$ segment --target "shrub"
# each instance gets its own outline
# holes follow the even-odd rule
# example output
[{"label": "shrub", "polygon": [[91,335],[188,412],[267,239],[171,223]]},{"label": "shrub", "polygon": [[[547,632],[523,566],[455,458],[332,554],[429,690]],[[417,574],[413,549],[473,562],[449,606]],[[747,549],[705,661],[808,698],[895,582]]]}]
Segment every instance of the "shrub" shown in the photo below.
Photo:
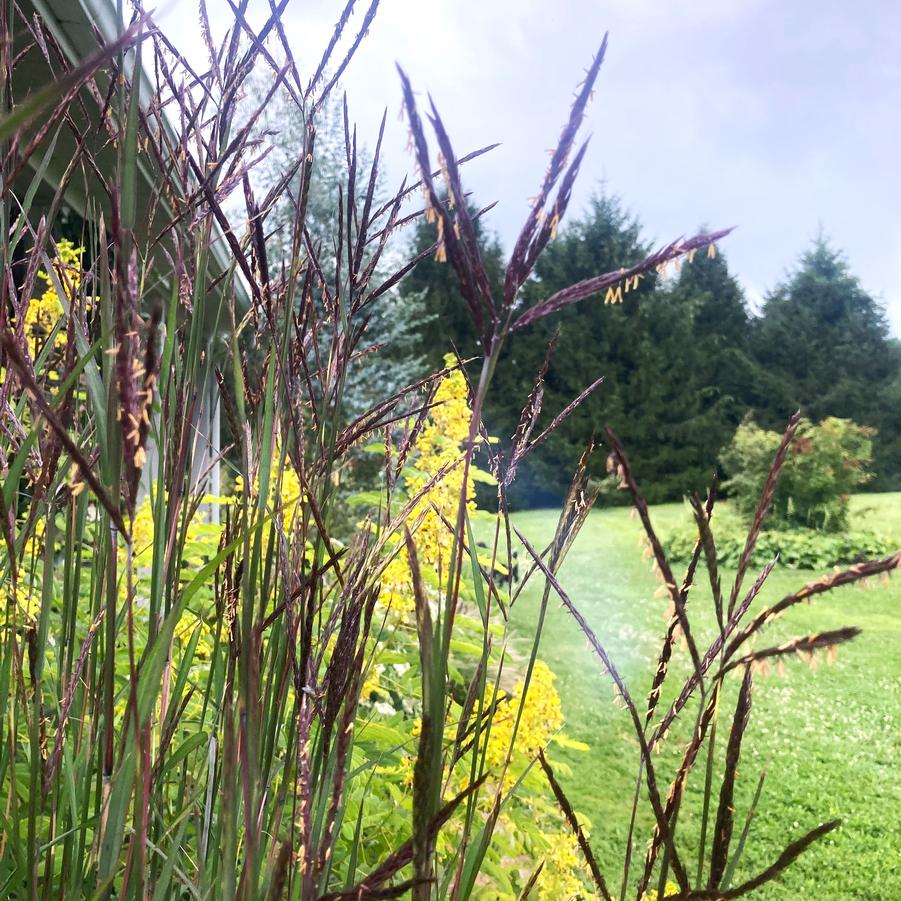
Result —
[{"label": "shrub", "polygon": [[[841,565],[854,564],[873,557],[888,554],[894,549],[889,539],[868,531],[852,530],[839,533],[829,533],[818,530],[798,527],[791,529],[767,529],[762,532],[750,558],[751,566],[760,569],[778,557],[780,564],[791,568],[816,570]],[[716,536],[717,559],[722,566],[732,568],[738,566],[747,538],[746,530],[737,523],[722,523],[718,524]],[[666,542],[666,551],[675,559],[685,561],[691,560],[697,539],[697,530],[687,526],[670,534]]]},{"label": "shrub", "polygon": [[[849,496],[870,478],[867,468],[872,458],[872,429],[844,419],[829,417],[816,425],[805,419],[800,419],[794,443],[790,446],[773,502],[772,525],[781,528],[804,527],[830,532],[839,532],[847,529]],[[749,417],[737,430],[729,446],[722,455],[722,463],[729,477],[723,487],[734,499],[737,508],[749,521],[754,514],[774,454],[780,443],[780,434],[759,428]]]}]

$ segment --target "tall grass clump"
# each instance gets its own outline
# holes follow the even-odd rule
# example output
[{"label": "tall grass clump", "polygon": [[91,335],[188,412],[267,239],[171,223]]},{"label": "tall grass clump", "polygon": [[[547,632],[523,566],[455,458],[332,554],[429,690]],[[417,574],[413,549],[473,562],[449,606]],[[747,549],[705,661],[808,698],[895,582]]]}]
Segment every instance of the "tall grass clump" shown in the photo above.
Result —
[{"label": "tall grass clump", "polygon": [[[723,239],[723,231],[669,243],[636,266],[588,279],[524,308],[519,292],[562,221],[586,147],[576,141],[607,45],[591,61],[507,264],[502,296],[493,296],[480,255],[460,168],[484,150],[458,157],[433,102],[424,116],[407,76],[399,73],[417,173],[385,197],[379,185],[384,119],[367,167],[344,103],[344,176],[334,187],[335,226],[329,240],[315,239],[307,202],[316,170],[318,117],[372,23],[377,0],[354,23],[349,0],[323,53],[296,61],[275,2],[261,28],[253,29],[239,3],[225,36],[217,40],[200,5],[208,63],[198,72],[141,9],[113,42],[74,64],[40,18],[23,18],[4,4],[2,26],[2,303],[0,309],[3,621],[0,672],[0,895],[21,898],[291,898],[302,899],[600,897],[734,898],[772,879],[836,823],[810,824],[763,873],[746,873],[740,863],[747,835],[732,800],[757,666],[792,655],[825,652],[857,634],[851,627],[770,647],[752,644],[775,616],[821,592],[897,567],[898,554],[832,574],[765,608],[751,608],[771,565],[751,581],[748,567],[797,423],[793,421],[776,453],[731,586],[722,585],[711,523],[715,497],[693,500],[699,535],[686,573],[676,577],[663,551],[623,448],[608,431],[609,467],[636,507],[672,608],[650,689],[626,685],[599,637],[603,628],[585,621],[560,582],[560,569],[598,494],[586,477],[594,443],[585,450],[550,547],[533,548],[507,515],[506,493],[525,457],[601,383],[586,373],[586,390],[541,426],[543,387],[553,345],[510,441],[494,443],[481,417],[502,349],[517,331],[571,303],[630,285]],[[553,749],[574,744],[562,731],[566,703],[539,653],[543,614],[552,599],[566,605],[630,716],[637,744],[631,838],[618,872],[604,872],[592,853],[589,819],[566,799],[566,768]],[[370,320],[417,259],[392,267],[398,232],[420,216],[435,224],[434,254],[452,267],[482,342],[479,376],[470,384],[459,360],[358,412],[348,401],[349,387],[383,349],[368,342]],[[262,196],[255,191],[254,168],[268,152],[257,122],[276,91],[288,94],[305,139],[279,182]],[[679,829],[686,784],[699,760],[705,768],[700,834],[688,856]],[[532,578],[543,585],[538,629],[530,636],[511,635],[507,617]],[[661,773],[653,755],[677,721],[692,724],[681,766]],[[365,454],[380,461],[378,483],[349,497],[345,485]],[[688,595],[701,564],[708,572],[715,609],[692,610]],[[271,90],[248,109],[243,89],[254,70],[268,73]],[[644,859],[637,859],[639,809],[648,806],[655,825]],[[268,214],[288,194],[294,219],[273,235]],[[496,485],[497,513],[477,509],[474,482]],[[25,91],[15,74],[25,62],[46,72],[44,83]],[[689,675],[671,686],[669,665],[684,643]],[[75,234],[65,212],[72,192],[84,198]],[[221,418],[222,449],[207,446],[215,418]],[[698,621],[716,621],[713,641],[701,642]],[[714,748],[720,724],[725,768]],[[522,579],[512,579],[517,545]]]}]

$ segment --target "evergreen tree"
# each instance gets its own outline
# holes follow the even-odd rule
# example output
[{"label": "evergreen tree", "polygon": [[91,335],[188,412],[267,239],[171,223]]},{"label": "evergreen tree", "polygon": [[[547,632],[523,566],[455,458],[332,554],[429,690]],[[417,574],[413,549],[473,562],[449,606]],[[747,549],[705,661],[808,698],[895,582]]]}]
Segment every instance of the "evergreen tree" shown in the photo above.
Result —
[{"label": "evergreen tree", "polygon": [[901,358],[897,344],[891,340],[883,307],[865,292],[841,253],[820,237],[802,257],[796,271],[767,297],[759,320],[755,323],[753,347],[759,364],[767,372],[769,396],[755,401],[756,414],[762,425],[779,429],[797,407],[816,422],[830,415],[853,420],[879,430],[874,443],[875,486],[883,488],[899,485],[901,470],[897,452],[901,436],[897,400],[901,378]]},{"label": "evergreen tree", "polygon": [[[603,375],[605,383],[520,466],[509,497],[514,506],[555,503],[566,491],[572,471],[592,432],[601,437],[607,424],[619,433],[629,453],[634,469],[650,501],[674,499],[707,485],[721,453],[750,409],[764,427],[781,430],[797,407],[815,421],[832,415],[871,425],[880,431],[874,442],[874,485],[884,489],[901,485],[901,345],[890,340],[883,309],[863,291],[839,253],[820,240],[802,259],[798,272],[769,296],[759,320],[750,316],[740,287],[722,255],[701,256],[684,263],[677,278],[662,286],[650,278],[622,296],[622,303],[606,304],[602,295],[570,306],[510,337],[484,413],[488,430],[503,442],[510,441],[553,332],[559,328],[558,346],[544,383],[543,410],[538,432],[593,380]],[[634,264],[648,253],[639,222],[625,211],[617,197],[595,195],[583,216],[568,225],[540,260],[518,303],[522,309],[583,278]],[[401,286],[401,303],[423,303],[427,314],[417,330],[414,348],[432,370],[454,346],[464,358],[481,353],[468,311],[448,266],[427,256]],[[503,260],[498,241],[479,223],[478,231],[495,295],[501,297]],[[414,232],[414,252],[425,250],[435,239],[434,227],[422,222]]]},{"label": "evergreen tree", "polygon": [[749,350],[751,319],[741,287],[729,271],[725,256],[718,252],[712,256],[704,254],[683,265],[678,279],[669,292],[668,301],[673,313],[690,323],[688,340],[693,344],[692,351],[685,353],[692,358],[688,385],[706,415],[704,428],[696,434],[699,461],[709,472],[748,410],[758,398],[761,374]]},{"label": "evergreen tree", "polygon": [[[601,296],[571,306],[513,338],[510,351],[514,364],[499,368],[509,384],[495,386],[492,431],[505,437],[510,434],[531,385],[516,382],[515,373],[535,371],[552,330],[560,324],[558,348],[546,380],[544,407],[546,422],[600,374],[606,379],[577,415],[563,424],[520,469],[511,497],[514,503],[545,503],[557,498],[566,490],[573,467],[593,431],[600,436],[609,424],[622,438],[641,486],[651,501],[677,498],[708,484],[719,454],[742,417],[741,378],[752,366],[737,350],[747,339],[748,317],[741,292],[722,260],[699,258],[684,267],[673,288],[659,287],[652,278],[622,296],[622,303],[606,304]],[[585,216],[567,227],[539,263],[535,279],[524,290],[529,303],[578,280],[635,263],[648,253],[638,221],[624,210],[618,198],[602,195],[593,198]]]},{"label": "evergreen tree", "polygon": [[[699,258],[685,267],[672,289],[660,289],[652,278],[622,296],[622,303],[606,304],[604,296],[586,299],[511,336],[495,378],[485,414],[487,429],[504,443],[511,439],[554,331],[560,328],[556,350],[543,386],[543,412],[536,434],[589,384],[602,375],[605,383],[520,466],[509,497],[514,506],[553,504],[567,491],[572,471],[592,433],[602,436],[605,425],[611,425],[626,443],[637,475],[651,500],[671,499],[707,485],[719,454],[740,422],[753,366],[742,349],[747,344],[749,323],[742,293],[722,259]],[[639,224],[614,196],[595,196],[584,215],[567,226],[541,259],[533,277],[524,287],[520,307],[527,306],[581,279],[635,264],[648,253]],[[476,334],[449,267],[428,256],[414,270],[402,286],[402,297],[419,297],[431,316],[419,334],[419,350],[431,369],[440,366],[444,355],[453,345],[465,357],[480,353]],[[503,262],[501,248],[480,224],[478,230],[495,295],[500,298]],[[414,252],[428,248],[435,239],[434,227],[421,222],[414,235]],[[602,476],[600,456],[595,474]]]},{"label": "evergreen tree", "polygon": [[709,342],[716,350],[739,346],[748,342],[750,318],[743,292],[739,284],[729,271],[725,256],[718,250],[713,254],[701,254],[682,266],[673,294],[676,302],[683,301],[690,304],[694,325],[694,333],[702,341]]},{"label": "evergreen tree", "polygon": [[[630,417],[627,382],[637,365],[636,323],[644,318],[644,307],[653,297],[653,283],[646,279],[637,290],[624,295],[622,304],[605,305],[603,296],[588,298],[534,324],[512,336],[490,397],[485,419],[490,432],[506,441],[512,436],[532,386],[533,374],[540,368],[547,344],[558,327],[558,345],[545,381],[541,429],[589,384],[602,375],[605,381],[582,406],[578,415],[565,420],[544,443],[538,446],[519,469],[509,497],[513,505],[540,505],[556,502],[566,491],[574,468],[592,432],[602,433],[606,422],[619,429]],[[584,215],[568,224],[539,260],[533,278],[524,286],[521,304],[530,305],[579,280],[636,263],[646,255],[648,249],[642,241],[639,223],[623,209],[619,199],[606,195],[593,196]]]},{"label": "evergreen tree", "polygon": [[879,413],[877,422],[878,434],[874,441],[874,459],[872,469],[875,477],[871,485],[872,489],[888,491],[901,489],[901,342],[893,338],[889,343],[887,354],[894,363],[894,373],[879,390]]}]

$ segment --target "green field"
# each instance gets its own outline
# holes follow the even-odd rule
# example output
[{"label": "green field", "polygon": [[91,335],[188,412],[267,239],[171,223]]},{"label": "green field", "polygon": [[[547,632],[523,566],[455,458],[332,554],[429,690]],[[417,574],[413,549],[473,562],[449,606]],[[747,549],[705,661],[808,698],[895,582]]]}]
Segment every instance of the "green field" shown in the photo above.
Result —
[{"label": "green field", "polygon": [[[901,576],[890,582],[848,587],[796,607],[766,631],[766,645],[811,632],[854,624],[864,630],[857,640],[840,648],[836,663],[812,668],[794,657],[781,675],[758,676],[738,779],[736,837],[762,770],[768,771],[762,797],[736,881],[768,866],[787,843],[827,819],[841,818],[844,825],[806,853],[783,877],[754,896],[773,899],[901,899],[901,783],[898,768],[901,734]],[[569,614],[552,601],[539,654],[557,674],[569,736],[591,744],[590,752],[555,750],[554,756],[572,768],[560,778],[578,811],[591,820],[591,839],[609,883],[618,889],[636,769],[637,747],[626,714],[613,705],[609,682]],[[622,508],[592,512],[563,569],[561,582],[606,647],[636,698],[646,696],[665,623],[666,601],[654,596],[659,585],[638,545],[640,524]],[[860,496],[854,499],[854,524],[901,540],[901,494]],[[679,821],[679,848],[693,873],[696,863],[697,806],[703,786],[703,769],[696,770],[689,785],[686,813]],[[556,512],[535,511],[518,514],[514,521],[535,546],[544,546],[553,535]],[[769,604],[819,574],[777,567],[759,602]],[[521,635],[530,634],[543,586],[537,581],[525,591],[511,614]],[[704,645],[711,635],[712,606],[704,577],[688,599],[694,624],[705,623]],[[687,506],[672,504],[651,509],[655,524],[662,533],[688,517]],[[659,772],[668,781],[689,723],[685,722],[657,759]],[[644,815],[635,854],[642,863],[650,819]],[[672,679],[685,672],[687,654],[682,649]],[[732,697],[726,698],[726,711],[731,722]],[[723,573],[724,585],[731,584],[732,573]]]}]

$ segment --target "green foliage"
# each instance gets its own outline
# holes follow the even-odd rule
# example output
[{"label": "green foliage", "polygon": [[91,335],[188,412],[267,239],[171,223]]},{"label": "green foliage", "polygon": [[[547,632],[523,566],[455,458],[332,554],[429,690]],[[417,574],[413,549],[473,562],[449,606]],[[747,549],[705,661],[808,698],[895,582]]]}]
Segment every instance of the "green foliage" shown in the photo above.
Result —
[{"label": "green foliage", "polygon": [[[656,277],[645,278],[636,289],[623,294],[622,303],[605,304],[603,295],[595,296],[513,336],[503,353],[485,415],[490,432],[505,441],[513,435],[551,335],[560,326],[557,348],[543,387],[543,425],[547,423],[597,377],[604,376],[604,384],[583,405],[582,414],[563,422],[525,461],[508,495],[513,506],[532,506],[554,503],[566,493],[568,478],[591,434],[610,424],[629,447],[633,465],[652,500],[677,497],[689,490],[701,490],[709,482],[716,457],[747,410],[747,386],[755,383],[755,364],[746,353],[750,324],[743,294],[722,256],[698,255],[682,265],[678,276],[661,285]],[[594,197],[583,215],[567,223],[539,261],[532,279],[523,287],[521,305],[529,305],[579,280],[636,263],[649,252],[640,224],[614,195],[601,194]],[[422,298],[437,318],[422,330],[422,352],[436,362],[452,337],[464,356],[474,353],[477,338],[449,267],[428,258],[418,264],[402,289],[411,299]],[[501,296],[500,251],[496,241],[477,227],[494,295]],[[417,230],[413,249],[424,249],[435,239],[435,227],[424,223]]]},{"label": "green foliage", "polygon": [[759,318],[753,322],[752,350],[762,370],[757,398],[749,398],[757,419],[766,428],[779,429],[797,408],[815,422],[830,416],[853,420],[878,430],[873,442],[874,488],[884,490],[901,485],[901,456],[897,455],[901,424],[897,402],[901,363],[898,341],[892,341],[883,307],[861,287],[842,254],[821,237],[803,254],[795,271],[766,298]]},{"label": "green foliage", "polygon": [[[841,532],[847,528],[849,496],[870,478],[868,469],[872,456],[872,429],[830,416],[818,425],[802,418],[788,453],[774,499],[770,522],[777,527],[803,527],[829,532]],[[723,485],[734,497],[737,508],[748,519],[753,516],[781,437],[778,433],[763,430],[748,418],[737,430],[730,444],[723,454],[722,461],[729,478]]]},{"label": "green foliage", "polygon": [[[763,531],[751,557],[751,567],[761,568],[778,558],[780,564],[793,569],[819,570],[835,566],[850,565],[870,558],[884,556],[895,550],[892,541],[871,531],[850,530],[839,533],[830,533],[808,528],[768,529]],[[737,566],[745,547],[747,532],[739,523],[718,526],[716,537],[717,558],[721,566],[733,568]],[[697,539],[696,530],[687,527],[672,532],[665,544],[667,552],[673,559],[686,562],[691,558]]]},{"label": "green foliage", "polygon": [[[558,349],[544,384],[545,423],[596,377],[605,376],[605,383],[583,407],[587,414],[563,423],[523,465],[509,498],[514,505],[533,506],[555,502],[566,491],[566,478],[590,433],[610,424],[628,445],[633,464],[651,500],[674,499],[708,484],[715,461],[748,410],[766,429],[780,428],[797,408],[816,421],[833,415],[873,427],[873,489],[901,485],[901,345],[890,338],[883,309],[861,287],[839,252],[820,239],[803,255],[796,272],[769,295],[759,316],[750,315],[741,289],[722,255],[698,257],[682,266],[677,279],[645,281],[638,290],[624,295],[622,304],[606,305],[599,296],[565,309],[558,316],[512,338],[502,356],[506,364],[496,378],[501,387],[489,401],[486,415],[491,432],[506,440],[513,432],[553,328],[561,327]],[[582,216],[563,227],[522,290],[522,303],[531,303],[581,279],[637,262],[648,250],[639,223],[614,196],[595,196]],[[455,342],[464,356],[473,354],[477,338],[449,267],[429,257],[418,264],[402,290],[411,305],[422,298],[437,318],[420,328],[422,354],[434,362]],[[499,247],[479,226],[477,230],[495,296],[500,296]],[[413,248],[422,250],[435,240],[435,227],[423,223],[417,230]]]}]

